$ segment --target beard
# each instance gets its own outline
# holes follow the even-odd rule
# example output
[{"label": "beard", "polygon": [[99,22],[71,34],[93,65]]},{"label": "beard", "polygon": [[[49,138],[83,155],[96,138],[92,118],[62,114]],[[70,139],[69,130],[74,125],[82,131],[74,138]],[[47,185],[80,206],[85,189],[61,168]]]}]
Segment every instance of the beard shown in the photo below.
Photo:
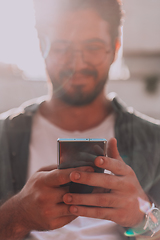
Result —
[{"label": "beard", "polygon": [[61,70],[57,78],[56,78],[52,75],[50,77],[53,89],[54,94],[54,98],[56,98],[72,106],[84,106],[89,104],[94,101],[103,90],[107,80],[108,76],[105,75],[101,80],[98,80],[97,84],[95,84],[94,89],[90,92],[84,92],[83,87],[83,85],[74,85],[74,92],[71,93],[66,90],[65,86],[69,81],[71,77],[74,77],[74,75],[79,74],[83,77],[91,77],[93,78],[95,82],[98,78],[98,73],[96,70],[84,69],[78,72],[75,72],[71,70]]}]

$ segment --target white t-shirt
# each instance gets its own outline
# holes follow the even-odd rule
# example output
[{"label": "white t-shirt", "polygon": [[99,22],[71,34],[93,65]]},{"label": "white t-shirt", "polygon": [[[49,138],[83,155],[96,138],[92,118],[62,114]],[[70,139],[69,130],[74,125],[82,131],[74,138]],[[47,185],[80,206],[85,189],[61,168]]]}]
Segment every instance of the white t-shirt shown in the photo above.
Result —
[{"label": "white t-shirt", "polygon": [[[28,172],[28,178],[36,171],[40,168],[48,165],[57,164],[57,138],[104,138],[108,140],[112,137],[114,137],[114,128],[115,118],[114,114],[109,116],[98,126],[89,130],[80,132],[78,131],[74,131],[72,132],[63,130],[52,124],[43,117],[38,113],[34,116],[31,138],[29,151],[30,151],[29,163]],[[32,231],[27,239],[30,240],[52,240],[50,239],[63,240],[102,240],[106,239],[109,240],[119,240],[126,239],[123,233],[124,232],[123,228],[122,228],[115,223],[111,221],[83,217],[79,217],[75,219],[75,220],[63,227],[52,231],[40,232],[36,231]]]}]

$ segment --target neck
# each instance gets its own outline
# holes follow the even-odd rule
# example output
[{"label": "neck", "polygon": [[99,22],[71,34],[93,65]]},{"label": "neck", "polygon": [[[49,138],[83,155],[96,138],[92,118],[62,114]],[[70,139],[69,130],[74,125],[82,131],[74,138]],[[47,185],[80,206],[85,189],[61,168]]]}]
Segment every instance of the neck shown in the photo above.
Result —
[{"label": "neck", "polygon": [[111,104],[109,98],[108,100],[104,94],[105,93],[101,93],[93,102],[85,106],[79,106],[81,107],[67,105],[67,104],[58,99],[52,98],[48,101],[44,102],[40,107],[40,112],[47,120],[61,128],[65,130],[72,131],[82,131],[98,126],[112,111],[112,109]]}]

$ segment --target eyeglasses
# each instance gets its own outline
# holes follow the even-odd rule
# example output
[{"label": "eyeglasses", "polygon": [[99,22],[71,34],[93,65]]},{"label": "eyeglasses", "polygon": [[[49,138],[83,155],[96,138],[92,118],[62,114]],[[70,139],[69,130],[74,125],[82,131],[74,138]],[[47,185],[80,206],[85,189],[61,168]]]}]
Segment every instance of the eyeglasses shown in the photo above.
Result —
[{"label": "eyeglasses", "polygon": [[61,64],[66,64],[72,62],[75,57],[75,56],[77,53],[81,54],[81,56],[84,62],[90,64],[94,66],[100,65],[105,59],[107,55],[111,52],[111,46],[109,49],[106,45],[106,44],[100,41],[96,41],[94,42],[85,42],[81,44],[80,49],[81,50],[76,50],[74,46],[72,44],[57,42],[52,43],[49,54],[55,61],[60,63]]}]

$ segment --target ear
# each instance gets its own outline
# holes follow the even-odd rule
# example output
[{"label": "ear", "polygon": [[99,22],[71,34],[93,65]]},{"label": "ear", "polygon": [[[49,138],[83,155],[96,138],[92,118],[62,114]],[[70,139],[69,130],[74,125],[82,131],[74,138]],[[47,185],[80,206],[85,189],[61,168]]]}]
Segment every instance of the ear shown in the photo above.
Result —
[{"label": "ear", "polygon": [[42,55],[43,58],[46,59],[50,50],[50,41],[48,37],[46,36],[41,36],[40,38],[39,36],[40,48]]},{"label": "ear", "polygon": [[113,60],[112,63],[116,61],[119,49],[120,49],[121,45],[121,41],[118,37],[115,41],[114,48]]}]

